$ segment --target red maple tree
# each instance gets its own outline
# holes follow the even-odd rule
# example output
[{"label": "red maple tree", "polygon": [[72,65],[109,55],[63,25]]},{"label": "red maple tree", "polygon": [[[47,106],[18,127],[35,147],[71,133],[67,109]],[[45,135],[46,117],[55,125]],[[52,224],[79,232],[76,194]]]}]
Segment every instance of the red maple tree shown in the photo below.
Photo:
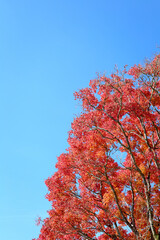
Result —
[{"label": "red maple tree", "polygon": [[109,77],[103,76],[98,76],[97,79],[90,81],[90,86],[75,93],[75,98],[82,100],[83,110],[80,116],[74,119],[68,139],[69,147],[66,152],[59,156],[56,166],[58,170],[49,178],[45,182],[49,191],[47,195],[47,199],[52,202],[52,209],[48,211],[49,217],[43,220],[40,234],[38,240],[80,240],[84,239],[93,240],[97,239],[102,240],[107,240],[111,239],[115,240],[142,239],[140,240],[158,239],[158,229],[160,225],[160,113],[160,55],[156,55],[153,60],[146,62],[144,66],[140,65],[136,65],[128,70],[125,66],[122,72],[117,71]]}]

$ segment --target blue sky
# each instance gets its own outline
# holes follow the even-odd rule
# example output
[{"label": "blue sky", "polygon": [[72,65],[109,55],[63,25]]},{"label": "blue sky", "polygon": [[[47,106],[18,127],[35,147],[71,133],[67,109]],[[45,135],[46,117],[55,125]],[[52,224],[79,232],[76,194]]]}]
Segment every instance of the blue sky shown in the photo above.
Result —
[{"label": "blue sky", "polygon": [[0,201],[0,239],[7,240],[30,240],[34,237],[38,237],[39,229],[34,223],[37,216],[45,217],[50,205],[45,198],[47,190],[43,181],[53,174],[55,170],[56,157],[67,149],[67,133],[70,129],[71,123],[76,114],[80,111],[79,103],[74,101],[73,92],[84,87],[88,86],[89,80],[96,77],[97,72],[110,74],[116,63],[120,68],[126,64],[130,66],[136,63],[143,63],[145,56],[149,58],[155,53],[159,51],[160,43],[160,33],[159,18],[160,0],[154,0],[47,0],[0,0],[0,129],[0,186],[1,190]]}]

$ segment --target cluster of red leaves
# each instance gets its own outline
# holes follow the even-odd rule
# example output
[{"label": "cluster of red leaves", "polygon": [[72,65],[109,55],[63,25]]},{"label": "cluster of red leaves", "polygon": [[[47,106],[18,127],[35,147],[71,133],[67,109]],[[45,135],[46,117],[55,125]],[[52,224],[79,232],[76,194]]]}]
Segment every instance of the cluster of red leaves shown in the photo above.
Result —
[{"label": "cluster of red leaves", "polygon": [[[160,55],[158,55],[151,61],[146,63],[145,66],[135,66],[127,72],[126,69],[121,74],[117,72],[109,77],[103,76],[90,82],[90,86],[75,93],[75,98],[82,100],[83,112],[79,117],[75,118],[68,139],[69,147],[67,153],[60,155],[56,166],[58,170],[52,177],[45,180],[49,191],[47,195],[47,199],[52,202],[52,208],[48,213],[50,216],[43,221],[41,231],[38,240],[59,240],[63,239],[70,240],[94,239],[105,240],[114,239],[118,240],[137,239],[156,239],[156,237],[160,222],[160,159],[159,161],[160,150]],[[129,74],[131,78],[126,78]]]}]

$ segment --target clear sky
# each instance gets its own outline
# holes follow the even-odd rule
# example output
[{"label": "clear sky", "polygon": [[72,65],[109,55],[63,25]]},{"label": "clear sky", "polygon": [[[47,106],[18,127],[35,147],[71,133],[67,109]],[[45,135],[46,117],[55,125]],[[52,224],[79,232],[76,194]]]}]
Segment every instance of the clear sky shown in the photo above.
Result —
[{"label": "clear sky", "polygon": [[50,205],[45,198],[47,190],[43,181],[53,174],[55,170],[56,157],[67,149],[67,133],[70,129],[71,121],[80,110],[79,103],[74,101],[73,92],[84,87],[88,86],[89,80],[96,77],[97,72],[110,74],[116,63],[120,68],[126,64],[130,66],[136,63],[143,63],[145,56],[149,58],[155,53],[159,51],[160,43],[160,21],[159,14],[160,0],[30,0],[0,0],[0,130],[0,231],[0,239],[7,240],[30,240],[34,237],[38,237],[39,229],[35,224],[36,216],[46,217]]}]

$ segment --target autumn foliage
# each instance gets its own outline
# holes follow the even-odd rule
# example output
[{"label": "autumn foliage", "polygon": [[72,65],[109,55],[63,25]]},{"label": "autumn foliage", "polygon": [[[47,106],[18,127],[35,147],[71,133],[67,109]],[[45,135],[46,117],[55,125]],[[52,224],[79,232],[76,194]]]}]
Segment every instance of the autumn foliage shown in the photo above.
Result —
[{"label": "autumn foliage", "polygon": [[157,239],[158,229],[160,225],[160,116],[160,55],[156,55],[153,60],[146,62],[144,66],[140,65],[136,65],[128,70],[126,66],[120,73],[117,69],[110,77],[104,76],[98,76],[96,80],[91,80],[89,87],[81,90],[75,93],[75,98],[82,101],[83,111],[80,116],[74,119],[68,139],[69,147],[66,153],[61,154],[56,165],[57,170],[52,177],[48,178],[45,182],[48,188],[49,192],[46,197],[52,204],[52,209],[48,211],[49,216],[41,222],[42,226],[38,240],[79,240],[85,239],[92,240],[96,239],[103,240],[111,240],[109,239],[124,240],[140,239],[142,240]]}]

